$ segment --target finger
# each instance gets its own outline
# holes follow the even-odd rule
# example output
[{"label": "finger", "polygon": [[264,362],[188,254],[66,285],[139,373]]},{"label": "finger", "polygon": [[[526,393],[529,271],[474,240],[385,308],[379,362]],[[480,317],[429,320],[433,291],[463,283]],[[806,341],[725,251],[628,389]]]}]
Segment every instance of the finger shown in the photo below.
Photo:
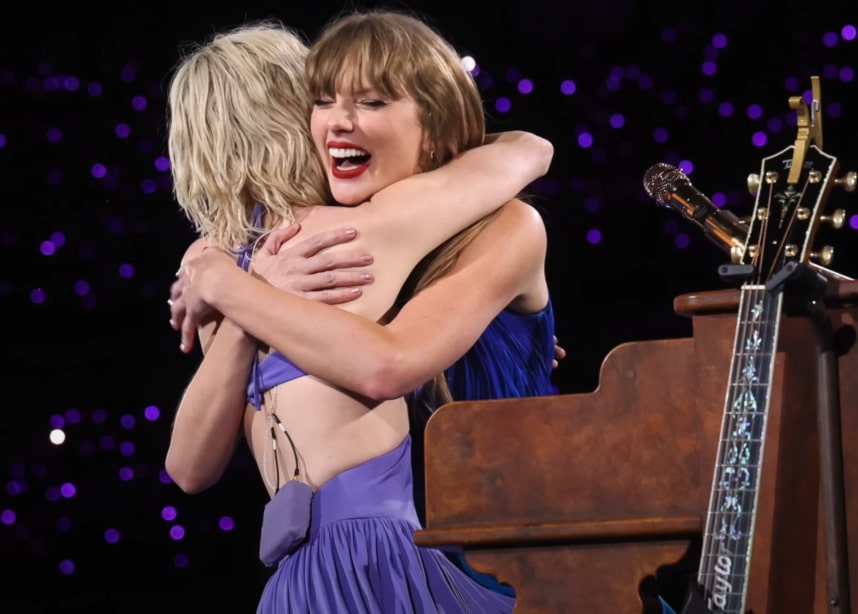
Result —
[{"label": "finger", "polygon": [[174,302],[171,306],[170,323],[174,330],[179,331],[182,329],[187,314],[186,313],[185,302],[182,300]]},{"label": "finger", "polygon": [[296,235],[300,230],[300,224],[295,223],[283,228],[277,229],[270,233],[263,243],[262,248],[266,253],[272,254],[277,254],[284,243]]},{"label": "finger", "polygon": [[308,293],[304,296],[313,300],[331,305],[338,305],[352,301],[362,296],[363,290],[359,287],[351,287],[349,288],[337,288]]},{"label": "finger", "polygon": [[308,272],[320,272],[347,268],[364,267],[373,263],[374,259],[372,255],[363,251],[336,251],[334,252],[326,252],[306,258]]},{"label": "finger", "polygon": [[352,240],[356,237],[356,230],[353,228],[343,228],[334,230],[322,232],[312,236],[300,242],[288,251],[289,256],[294,257],[308,257],[316,255],[322,250],[335,245],[346,243]]},{"label": "finger", "polygon": [[193,317],[185,317],[185,318],[181,325],[181,337],[180,350],[185,353],[189,353],[192,351],[196,332],[196,326]]},{"label": "finger", "polygon": [[337,271],[331,270],[307,275],[301,284],[306,291],[326,290],[330,289],[343,288],[366,285],[374,281],[374,276],[369,272]]},{"label": "finger", "polygon": [[177,281],[173,282],[170,287],[169,297],[168,301],[174,301],[178,300],[181,296],[183,292],[185,285],[181,279],[177,279]]}]

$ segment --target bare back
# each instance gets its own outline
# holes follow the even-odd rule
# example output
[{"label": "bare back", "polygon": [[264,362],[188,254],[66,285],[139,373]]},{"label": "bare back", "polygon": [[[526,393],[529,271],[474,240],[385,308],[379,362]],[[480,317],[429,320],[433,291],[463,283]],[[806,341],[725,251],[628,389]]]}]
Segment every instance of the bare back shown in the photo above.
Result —
[{"label": "bare back", "polygon": [[[315,489],[342,471],[394,449],[407,434],[409,426],[404,398],[380,402],[361,397],[309,375],[277,385],[274,408],[299,451],[302,474]],[[328,249],[362,249],[373,253],[375,263],[361,270],[373,273],[374,283],[364,287],[360,298],[339,307],[377,322],[388,312],[407,277],[422,257],[435,247],[414,235],[420,229],[395,228],[396,220],[389,217],[381,221],[378,215],[368,215],[369,208],[326,206],[307,208],[300,220],[302,232],[284,245],[298,242],[305,236],[347,226],[357,229],[357,237],[347,246],[336,246]],[[245,416],[245,433],[261,471],[265,449],[271,446],[267,412],[270,407],[270,393],[266,393],[266,408],[261,411],[249,404]],[[287,441],[278,439],[278,448],[288,453],[280,455],[280,475],[291,475],[295,467]],[[401,233],[408,240],[394,242],[389,240],[391,232]],[[268,457],[269,476],[273,475],[271,461]]]},{"label": "bare back", "polygon": [[[510,132],[498,135],[493,144],[469,150],[437,170],[419,173],[385,187],[358,207],[318,206],[297,211],[304,236],[351,225],[358,232],[349,249],[362,248],[373,254],[375,263],[371,268],[375,281],[365,289],[360,299],[341,307],[376,322],[388,311],[410,272],[423,257],[449,238],[513,198],[522,188],[547,171],[554,150],[548,142],[534,135]],[[408,418],[404,399],[377,402],[333,386],[311,376],[303,376],[275,387],[276,401],[267,400],[287,429],[297,448],[304,478],[316,488],[340,472],[396,448],[408,432]],[[271,447],[268,415],[250,405],[245,412],[244,431],[263,476],[273,474],[269,460],[266,474],[265,451]],[[294,467],[287,441],[280,435],[280,475],[291,475]],[[271,480],[265,479],[270,492]]]}]

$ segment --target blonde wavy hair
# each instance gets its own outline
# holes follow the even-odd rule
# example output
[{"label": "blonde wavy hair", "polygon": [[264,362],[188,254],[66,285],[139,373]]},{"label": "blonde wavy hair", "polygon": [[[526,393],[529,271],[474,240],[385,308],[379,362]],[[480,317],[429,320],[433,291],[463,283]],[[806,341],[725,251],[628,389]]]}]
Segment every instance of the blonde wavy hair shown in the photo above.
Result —
[{"label": "blonde wavy hair", "polygon": [[[233,248],[247,244],[260,232],[294,220],[294,207],[327,204],[330,200],[326,177],[311,138],[309,120],[313,100],[305,80],[306,46],[296,34],[279,22],[269,20],[246,25],[215,35],[206,43],[192,47],[180,61],[170,81],[168,100],[168,147],[176,199],[201,236],[220,248]],[[251,213],[258,202],[265,207],[264,229],[254,226]]]},{"label": "blonde wavy hair", "polygon": [[[483,103],[472,75],[466,71],[456,50],[426,23],[410,15],[384,10],[351,13],[330,23],[312,46],[306,62],[308,85],[312,94],[330,96],[338,91],[359,90],[367,86],[392,99],[410,97],[418,105],[422,126],[433,148],[420,159],[420,170],[431,170],[449,161],[459,153],[482,144],[485,138],[485,119]],[[437,248],[417,266],[400,294],[397,304],[401,306],[412,296],[444,275],[452,266],[461,252],[498,212],[494,212],[462,231]],[[433,407],[452,399],[442,372],[422,388],[425,405]]]}]

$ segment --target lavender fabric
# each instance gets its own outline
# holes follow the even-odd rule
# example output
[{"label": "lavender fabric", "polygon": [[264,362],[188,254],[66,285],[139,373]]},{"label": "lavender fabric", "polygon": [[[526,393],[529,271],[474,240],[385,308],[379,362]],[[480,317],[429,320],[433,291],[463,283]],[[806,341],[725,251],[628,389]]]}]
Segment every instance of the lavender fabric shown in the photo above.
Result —
[{"label": "lavender fabric", "polygon": [[261,409],[261,401],[262,393],[278,385],[307,374],[296,366],[284,355],[276,351],[270,354],[260,361],[257,356],[254,360],[247,389],[247,400],[255,405],[257,410]]},{"label": "lavender fabric", "polygon": [[260,560],[267,566],[274,566],[282,559],[296,550],[307,538],[311,521],[311,504],[313,492],[310,486],[298,479],[290,479],[265,506],[260,543]]},{"label": "lavender fabric", "polygon": [[[320,487],[313,497],[310,536],[297,550],[284,558],[266,584],[256,614],[330,613],[343,614],[484,614],[513,612],[514,599],[481,586],[459,569],[439,550],[417,547],[413,540],[413,533],[420,528],[412,499],[411,440],[408,436],[393,450],[341,473]],[[270,515],[265,522],[277,522]]]},{"label": "lavender fabric", "polygon": [[[255,355],[252,366],[246,394],[248,402],[252,403],[259,411],[262,407],[262,394],[277,385],[305,375],[307,374],[291,362],[285,355],[275,351],[261,361]],[[253,244],[261,234],[261,230],[252,236],[248,244],[231,251],[236,257],[237,265],[247,272],[251,263],[253,252]],[[261,204],[257,203],[252,211],[251,220],[252,225],[258,229],[262,228],[264,208]]]}]

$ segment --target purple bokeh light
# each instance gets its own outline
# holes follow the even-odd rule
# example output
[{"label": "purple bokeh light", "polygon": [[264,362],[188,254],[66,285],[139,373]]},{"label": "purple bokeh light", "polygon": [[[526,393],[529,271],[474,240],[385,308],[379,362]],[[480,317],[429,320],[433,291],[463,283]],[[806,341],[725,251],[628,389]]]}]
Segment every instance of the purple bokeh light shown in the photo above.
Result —
[{"label": "purple bokeh light", "polygon": [[235,524],[234,519],[229,516],[223,516],[219,518],[218,525],[221,530],[226,532],[234,530]]},{"label": "purple bokeh light", "polygon": [[107,543],[113,544],[117,543],[120,539],[120,533],[117,529],[113,528],[108,528],[104,534],[104,538]]},{"label": "purple bokeh light", "polygon": [[138,95],[132,98],[131,106],[134,110],[141,111],[147,108],[148,103],[145,97]]},{"label": "purple bokeh light", "polygon": [[589,244],[594,245],[601,243],[602,239],[602,232],[598,229],[588,229],[585,236],[586,240]]}]

